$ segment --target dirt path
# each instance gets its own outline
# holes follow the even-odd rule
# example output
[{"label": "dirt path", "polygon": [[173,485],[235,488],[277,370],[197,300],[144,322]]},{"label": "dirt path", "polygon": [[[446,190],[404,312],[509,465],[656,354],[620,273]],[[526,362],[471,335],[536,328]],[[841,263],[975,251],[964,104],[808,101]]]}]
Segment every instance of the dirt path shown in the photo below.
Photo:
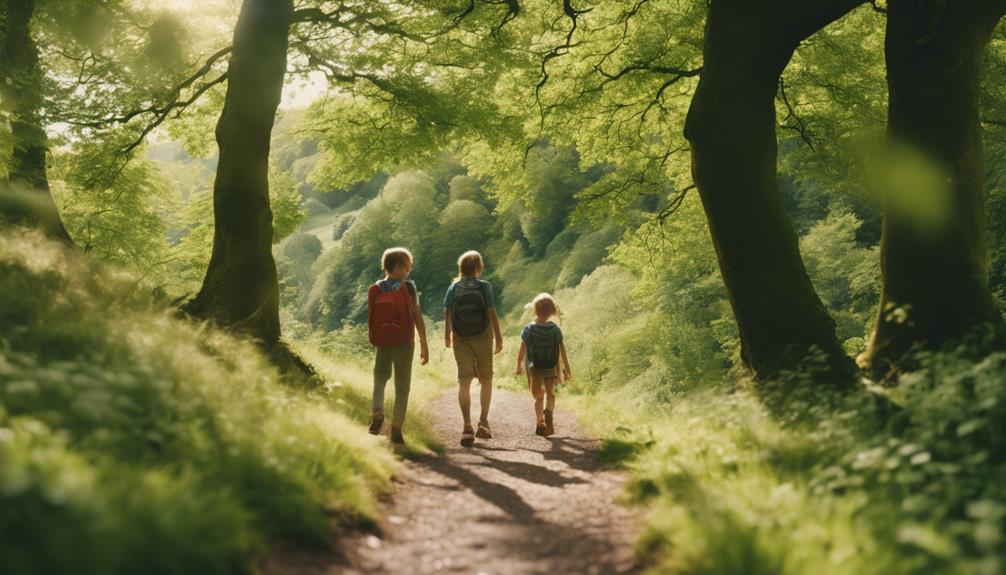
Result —
[{"label": "dirt path", "polygon": [[[442,454],[407,463],[397,480],[393,501],[385,508],[379,535],[356,534],[343,539],[341,565],[322,566],[313,561],[293,569],[286,565],[285,574],[400,574],[457,573],[491,575],[632,573],[635,569],[632,549],[636,517],[613,501],[622,489],[622,475],[601,469],[595,454],[596,443],[580,432],[571,413],[560,411],[556,414],[556,435],[549,438],[535,437],[529,396],[495,389],[490,420],[495,438],[477,441],[473,449],[459,446],[461,418],[453,389],[431,405],[436,432],[446,448]],[[477,389],[472,412],[478,414]]]}]

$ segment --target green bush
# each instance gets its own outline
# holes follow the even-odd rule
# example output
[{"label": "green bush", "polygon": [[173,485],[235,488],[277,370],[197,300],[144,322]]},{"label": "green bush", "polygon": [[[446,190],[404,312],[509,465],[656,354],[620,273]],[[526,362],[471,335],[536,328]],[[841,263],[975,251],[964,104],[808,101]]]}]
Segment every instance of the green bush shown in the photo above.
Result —
[{"label": "green bush", "polygon": [[0,573],[244,573],[267,543],[281,540],[300,545],[324,545],[331,537],[332,517],[357,521],[373,517],[376,494],[387,489],[394,462],[390,453],[347,415],[349,400],[365,394],[345,384],[306,392],[289,388],[253,345],[210,328],[174,319],[171,310],[147,298],[145,288],[128,274],[91,265],[83,257],[32,232],[6,232],[0,236],[0,406]]},{"label": "green bush", "polygon": [[649,509],[640,548],[657,573],[824,573],[835,574],[1000,573],[1006,554],[1006,387],[1006,354],[994,355],[977,364],[960,353],[926,357],[923,370],[902,375],[895,388],[834,395],[806,380],[802,392],[787,386],[764,386],[757,396],[745,386],[721,385],[680,395],[664,405],[628,406],[618,400],[624,389],[604,391],[576,400],[605,437],[608,455],[627,463],[633,476],[629,492]]}]

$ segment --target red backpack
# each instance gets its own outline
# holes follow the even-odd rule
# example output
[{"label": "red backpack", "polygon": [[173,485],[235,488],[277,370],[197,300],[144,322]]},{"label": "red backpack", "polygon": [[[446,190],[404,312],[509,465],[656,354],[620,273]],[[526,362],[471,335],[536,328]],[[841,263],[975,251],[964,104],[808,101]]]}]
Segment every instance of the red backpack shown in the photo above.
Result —
[{"label": "red backpack", "polygon": [[408,344],[413,341],[414,329],[414,320],[411,309],[412,298],[406,282],[402,282],[398,290],[385,292],[376,284],[371,286],[368,293],[369,308],[368,312],[369,334],[370,343],[376,347],[394,347]]}]

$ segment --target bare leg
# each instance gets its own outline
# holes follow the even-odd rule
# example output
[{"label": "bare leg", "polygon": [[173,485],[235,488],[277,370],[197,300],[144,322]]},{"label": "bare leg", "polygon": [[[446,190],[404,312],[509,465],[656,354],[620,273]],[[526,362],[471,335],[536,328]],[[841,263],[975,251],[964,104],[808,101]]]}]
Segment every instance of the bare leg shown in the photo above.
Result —
[{"label": "bare leg", "polygon": [[544,422],[543,408],[544,406],[544,397],[545,393],[542,386],[542,382],[540,378],[533,376],[529,376],[531,392],[534,399],[534,409],[536,418],[536,422],[540,423]]},{"label": "bare leg", "polygon": [[544,383],[546,402],[545,408],[553,412],[555,408],[555,386],[558,379],[552,378],[546,378]]},{"label": "bare leg", "polygon": [[555,396],[554,391],[557,378],[546,378],[543,383],[545,388],[546,402],[546,408],[543,410],[545,427],[544,436],[550,436],[554,434],[554,416]]},{"label": "bare leg", "polygon": [[471,429],[471,408],[470,387],[472,380],[470,377],[465,379],[459,379],[459,390],[458,399],[464,422],[465,429]]},{"label": "bare leg", "polygon": [[492,377],[483,379],[483,378],[478,379],[481,387],[480,392],[480,401],[481,405],[480,418],[480,422],[487,422],[492,396]]}]

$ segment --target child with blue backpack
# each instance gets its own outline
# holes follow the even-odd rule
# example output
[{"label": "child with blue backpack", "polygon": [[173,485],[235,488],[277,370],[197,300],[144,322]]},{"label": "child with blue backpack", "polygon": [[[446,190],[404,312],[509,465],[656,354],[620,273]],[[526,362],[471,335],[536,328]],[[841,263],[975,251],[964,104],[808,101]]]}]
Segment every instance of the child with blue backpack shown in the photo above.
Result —
[{"label": "child with blue backpack", "polygon": [[[493,371],[493,355],[503,351],[501,331],[494,304],[492,284],[479,278],[485,268],[482,256],[476,251],[467,251],[458,258],[459,275],[446,292],[444,301],[445,317],[445,345],[453,350],[458,369],[459,401],[464,423],[461,440],[461,446],[469,447],[474,444],[474,438],[489,439],[493,436],[488,421],[488,416],[492,393]],[[481,387],[481,411],[477,432],[472,429],[470,410],[470,387],[472,380],[477,377]]]},{"label": "child with blue backpack", "polygon": [[408,279],[413,263],[412,253],[402,246],[385,250],[382,257],[382,267],[385,273],[385,277],[371,285],[368,291],[368,314],[369,338],[376,351],[373,374],[372,415],[368,432],[376,435],[380,433],[384,420],[384,394],[388,379],[394,374],[395,392],[394,411],[391,428],[391,442],[398,444],[404,443],[402,431],[410,390],[415,334],[418,330],[420,342],[420,365],[426,365],[429,355],[426,332],[415,283]]},{"label": "child with blue backpack", "polygon": [[516,375],[520,375],[526,371],[530,390],[534,399],[534,409],[537,423],[535,433],[541,436],[550,436],[554,434],[555,387],[560,381],[560,358],[562,363],[562,379],[567,380],[572,377],[561,328],[551,320],[559,315],[559,309],[555,300],[550,294],[543,293],[536,296],[530,305],[535,317],[534,321],[525,326],[521,335],[522,344],[518,353]]}]

